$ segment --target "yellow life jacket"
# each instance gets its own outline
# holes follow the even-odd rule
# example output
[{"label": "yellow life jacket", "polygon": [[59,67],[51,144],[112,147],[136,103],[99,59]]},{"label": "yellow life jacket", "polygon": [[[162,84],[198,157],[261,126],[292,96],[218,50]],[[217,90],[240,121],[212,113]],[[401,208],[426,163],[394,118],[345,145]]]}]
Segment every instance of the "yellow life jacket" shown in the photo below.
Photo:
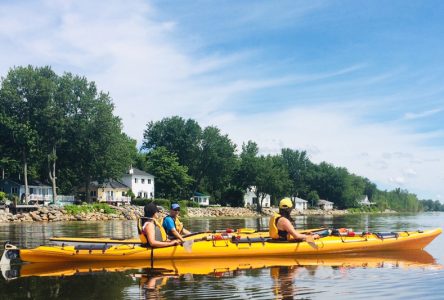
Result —
[{"label": "yellow life jacket", "polygon": [[167,236],[165,231],[163,227],[161,226],[157,220],[150,218],[142,217],[138,219],[137,230],[138,228],[139,237],[141,241],[142,244],[149,244],[146,234],[143,229],[144,224],[148,221],[153,221],[155,226],[155,239],[158,241],[165,241],[167,240]]},{"label": "yellow life jacket", "polygon": [[[178,233],[181,234],[183,233],[183,228],[184,228],[183,224],[177,216],[174,218],[169,215],[168,215],[161,219],[161,224],[163,224],[165,218],[170,217],[168,218],[172,218],[175,225],[175,228]],[[173,235],[167,232],[167,236],[168,235],[172,236]],[[166,229],[164,228],[163,228],[164,230]]]},{"label": "yellow life jacket", "polygon": [[285,231],[277,229],[277,223],[279,219],[279,218],[283,217],[279,214],[275,213],[270,219],[269,224],[269,234],[272,239],[283,240],[292,240],[293,238],[293,236]]}]

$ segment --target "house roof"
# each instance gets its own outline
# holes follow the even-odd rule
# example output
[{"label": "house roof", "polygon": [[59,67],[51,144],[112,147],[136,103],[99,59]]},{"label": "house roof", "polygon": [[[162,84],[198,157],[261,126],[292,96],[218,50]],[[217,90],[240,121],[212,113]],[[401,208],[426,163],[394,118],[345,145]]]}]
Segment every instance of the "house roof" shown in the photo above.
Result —
[{"label": "house roof", "polygon": [[194,192],[194,196],[201,197],[209,197],[209,195],[206,195],[202,193],[196,192]]},{"label": "house roof", "polygon": [[326,200],[322,200],[322,199],[318,201],[318,205],[319,205],[325,204],[323,205],[327,204],[333,204],[335,203]]},{"label": "house roof", "polygon": [[[49,184],[41,182],[42,181],[36,180],[29,180],[28,183],[28,187],[47,187],[51,188],[51,186]],[[12,185],[23,186],[24,186],[24,182],[22,181],[7,179],[1,179],[0,182],[0,184],[4,183],[8,183]]]},{"label": "house roof", "polygon": [[293,197],[293,198],[296,204],[297,203],[304,203],[308,202],[308,201],[298,197]]},{"label": "house roof", "polygon": [[91,186],[99,188],[103,188],[120,189],[128,189],[130,188],[126,185],[118,181],[110,179],[111,180],[106,180],[102,183],[99,183],[96,181],[91,182]]},{"label": "house roof", "polygon": [[132,167],[133,173],[131,174],[128,172],[131,170],[129,170],[125,173],[128,175],[133,175],[146,176],[150,176],[155,177],[151,174],[136,168]]}]

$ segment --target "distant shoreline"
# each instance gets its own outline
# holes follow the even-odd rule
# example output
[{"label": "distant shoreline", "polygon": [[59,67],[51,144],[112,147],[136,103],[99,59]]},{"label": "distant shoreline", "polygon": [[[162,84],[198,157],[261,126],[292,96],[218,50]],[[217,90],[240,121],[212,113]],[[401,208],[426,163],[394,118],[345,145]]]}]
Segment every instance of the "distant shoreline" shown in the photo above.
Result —
[{"label": "distant shoreline", "polygon": [[[0,223],[42,222],[55,222],[78,221],[97,221],[120,220],[136,220],[143,215],[143,206],[128,205],[126,206],[114,207],[115,213],[106,213],[103,211],[85,212],[74,214],[70,214],[62,207],[41,207],[36,211],[14,214],[10,213],[7,209],[0,209]],[[278,208],[264,208],[261,213],[249,208],[241,207],[209,207],[201,208],[187,207],[187,218],[214,218],[221,217],[238,218],[259,217],[270,216],[278,212]],[[334,216],[350,214],[347,210],[330,210],[326,211],[318,209],[314,210],[310,209],[303,211],[293,211],[292,216],[330,215]],[[396,213],[398,212],[388,210],[380,213]],[[164,215],[169,211],[163,211]]]}]

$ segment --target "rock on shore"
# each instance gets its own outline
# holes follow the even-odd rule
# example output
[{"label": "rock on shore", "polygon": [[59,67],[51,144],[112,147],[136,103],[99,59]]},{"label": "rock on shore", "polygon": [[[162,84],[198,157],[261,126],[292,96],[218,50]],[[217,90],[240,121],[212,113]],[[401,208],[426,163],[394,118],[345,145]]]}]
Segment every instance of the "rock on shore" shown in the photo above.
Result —
[{"label": "rock on shore", "polygon": [[[0,223],[38,222],[78,221],[95,221],[118,220],[135,220],[143,215],[143,207],[139,206],[128,205],[128,206],[113,207],[116,213],[107,214],[102,211],[74,214],[70,214],[62,207],[53,206],[41,207],[37,210],[30,212],[19,213],[14,215],[7,210],[0,209]],[[249,208],[239,207],[214,207],[196,208],[188,207],[188,217],[192,218],[201,217],[251,217],[270,216],[277,212],[278,208],[264,208],[261,214]],[[306,210],[303,212],[293,211],[292,215],[337,215],[346,214],[347,210],[334,210],[330,211],[316,210]]]},{"label": "rock on shore", "polygon": [[6,210],[0,210],[0,223],[11,222],[11,223],[28,222],[39,222],[44,221],[48,222],[67,221],[95,221],[118,220],[135,220],[143,215],[143,207],[134,206],[114,207],[116,213],[106,214],[102,211],[92,212],[83,212],[76,214],[70,214],[62,207],[49,206],[45,207],[41,207],[37,210],[30,212],[26,212],[15,214],[13,214]]}]

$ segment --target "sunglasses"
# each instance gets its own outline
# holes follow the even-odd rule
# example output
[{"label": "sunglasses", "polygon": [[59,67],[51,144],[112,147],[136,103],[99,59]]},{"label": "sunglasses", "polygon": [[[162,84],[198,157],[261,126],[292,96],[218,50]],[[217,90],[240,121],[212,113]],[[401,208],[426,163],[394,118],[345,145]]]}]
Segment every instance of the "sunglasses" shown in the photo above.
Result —
[{"label": "sunglasses", "polygon": [[179,212],[181,210],[179,209],[172,209],[175,211]]}]

